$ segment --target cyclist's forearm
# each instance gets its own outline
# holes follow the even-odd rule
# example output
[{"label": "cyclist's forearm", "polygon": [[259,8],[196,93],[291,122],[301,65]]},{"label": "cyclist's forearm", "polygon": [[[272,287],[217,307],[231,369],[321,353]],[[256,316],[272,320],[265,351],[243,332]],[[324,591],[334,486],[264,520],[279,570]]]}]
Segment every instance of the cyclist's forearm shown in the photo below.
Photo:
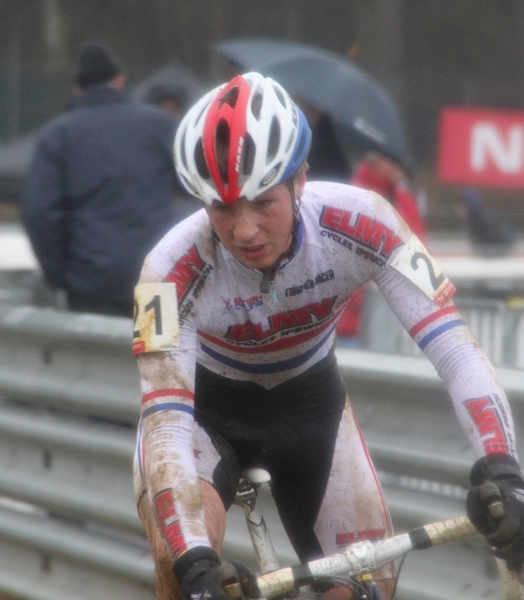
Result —
[{"label": "cyclist's forearm", "polygon": [[514,432],[510,409],[503,389],[492,365],[465,324],[458,310],[450,300],[440,307],[415,285],[407,285],[403,275],[392,268],[382,273],[378,281],[380,289],[402,324],[435,367],[452,399],[460,424],[470,439],[478,456],[495,452],[505,452],[516,457]]},{"label": "cyclist's forearm", "polygon": [[511,411],[503,388],[491,363],[468,329],[463,327],[441,341],[447,349],[438,362],[438,370],[452,399],[457,416],[462,427],[469,437],[478,457],[497,452],[503,452],[517,458],[514,427]]},{"label": "cyclist's forearm", "polygon": [[157,354],[139,358],[143,394],[141,419],[143,447],[142,451],[146,482],[161,531],[175,559],[186,550],[195,546],[209,546],[199,481],[193,454],[193,422],[194,401],[193,394],[176,375],[177,371],[169,363],[173,360],[169,354]]}]

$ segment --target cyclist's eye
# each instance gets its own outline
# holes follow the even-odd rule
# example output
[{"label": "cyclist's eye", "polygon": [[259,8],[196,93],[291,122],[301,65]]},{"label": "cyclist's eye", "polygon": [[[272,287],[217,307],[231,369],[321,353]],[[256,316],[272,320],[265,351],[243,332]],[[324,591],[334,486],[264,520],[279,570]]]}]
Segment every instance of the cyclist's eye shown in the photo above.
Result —
[{"label": "cyclist's eye", "polygon": [[212,205],[211,210],[214,213],[222,214],[226,214],[230,212],[230,207],[227,205],[223,203],[217,203]]},{"label": "cyclist's eye", "polygon": [[271,199],[264,199],[260,200],[254,201],[254,205],[256,208],[263,209],[268,207],[271,205],[272,201]]}]

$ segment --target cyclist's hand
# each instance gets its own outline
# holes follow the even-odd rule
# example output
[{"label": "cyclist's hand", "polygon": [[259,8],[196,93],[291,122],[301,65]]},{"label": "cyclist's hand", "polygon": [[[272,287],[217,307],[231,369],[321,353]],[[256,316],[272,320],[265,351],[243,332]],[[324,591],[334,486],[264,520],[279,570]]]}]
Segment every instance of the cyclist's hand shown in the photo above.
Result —
[{"label": "cyclist's hand", "polygon": [[517,571],[521,570],[524,560],[524,480],[517,462],[511,456],[500,453],[486,455],[474,464],[471,473],[471,481],[473,488],[468,492],[467,503],[467,511],[469,517],[477,529],[495,549],[495,555],[506,560],[509,569]]},{"label": "cyclist's hand", "polygon": [[174,573],[181,586],[187,600],[231,600],[224,587],[236,583],[235,598],[260,598],[260,592],[257,585],[255,574],[241,564],[232,562],[222,565],[218,556],[212,549],[205,547],[196,547],[185,552],[176,562],[174,568]]}]

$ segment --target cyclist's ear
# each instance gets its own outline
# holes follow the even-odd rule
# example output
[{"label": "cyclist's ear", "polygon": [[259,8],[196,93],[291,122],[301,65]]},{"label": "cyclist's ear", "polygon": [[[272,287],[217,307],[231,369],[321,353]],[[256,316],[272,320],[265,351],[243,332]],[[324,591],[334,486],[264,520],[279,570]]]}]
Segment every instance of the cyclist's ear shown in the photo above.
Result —
[{"label": "cyclist's ear", "polygon": [[300,168],[298,172],[293,176],[293,182],[295,194],[295,197],[299,199],[302,197],[304,190],[306,182],[306,176],[307,168],[303,167],[305,168]]}]

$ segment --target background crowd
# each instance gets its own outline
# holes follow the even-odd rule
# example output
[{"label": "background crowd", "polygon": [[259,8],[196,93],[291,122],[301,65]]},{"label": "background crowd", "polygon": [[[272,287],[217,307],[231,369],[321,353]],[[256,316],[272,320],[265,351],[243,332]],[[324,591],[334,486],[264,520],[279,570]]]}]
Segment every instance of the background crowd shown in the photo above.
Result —
[{"label": "background crowd", "polygon": [[[132,293],[145,255],[170,228],[198,208],[194,200],[184,193],[176,178],[172,158],[172,145],[176,128],[188,105],[188,90],[183,85],[171,82],[154,83],[145,89],[140,102],[133,101],[128,89],[124,65],[108,45],[98,41],[86,43],[80,50],[74,71],[70,98],[64,100],[64,111],[41,130],[25,179],[22,206],[22,218],[48,287],[65,293],[69,310],[132,317]],[[343,144],[332,116],[297,95],[296,100],[304,111],[313,134],[312,148],[309,157],[309,179],[349,183],[378,193],[391,203],[423,243],[427,243],[427,233],[419,201],[413,188],[413,174],[409,156],[388,152],[387,148]],[[503,255],[511,248],[516,236],[511,228],[485,210],[479,190],[468,188],[462,191],[462,218],[467,221],[473,246],[480,254]],[[362,288],[354,296],[336,328],[341,339],[358,344],[361,334],[364,293]]]}]

